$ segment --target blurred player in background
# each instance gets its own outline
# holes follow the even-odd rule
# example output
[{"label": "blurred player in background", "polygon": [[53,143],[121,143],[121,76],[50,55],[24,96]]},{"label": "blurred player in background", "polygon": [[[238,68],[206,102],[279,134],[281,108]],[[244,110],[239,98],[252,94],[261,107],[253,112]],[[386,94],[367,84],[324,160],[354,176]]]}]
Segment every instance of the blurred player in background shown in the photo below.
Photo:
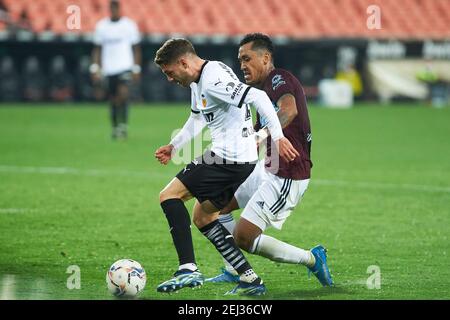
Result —
[{"label": "blurred player in background", "polygon": [[[305,265],[318,279],[323,286],[331,286],[333,282],[327,265],[325,248],[319,245],[310,250],[305,250],[263,234],[266,229],[272,226],[279,230],[294,208],[300,201],[309,184],[312,163],[310,159],[311,139],[311,132],[306,100],[303,89],[298,79],[285,69],[275,68],[273,61],[274,49],[271,39],[265,35],[257,33],[246,35],[240,43],[238,59],[247,84],[265,91],[271,99],[277,112],[284,134],[292,143],[300,155],[292,161],[287,161],[270,152],[271,137],[267,140],[267,150],[266,159],[259,162],[252,173],[238,189],[229,205],[221,211],[219,220],[230,233],[234,233],[235,240],[239,247],[250,253],[262,256],[274,261],[288,263]],[[225,262],[225,267],[221,275],[205,280],[209,282],[233,282],[237,280],[236,273],[230,265]],[[256,127],[258,144],[268,137],[265,118],[258,113]],[[230,212],[239,208],[244,208],[240,219],[236,225]]]},{"label": "blurred player in background", "polygon": [[238,187],[252,172],[257,160],[257,152],[253,130],[252,116],[248,104],[252,104],[265,117],[269,130],[279,150],[280,156],[288,161],[293,161],[298,154],[289,141],[283,135],[281,126],[270,100],[264,92],[241,83],[230,67],[218,61],[208,61],[199,57],[191,43],[184,39],[169,39],[157,52],[155,61],[170,82],[191,88],[191,114],[183,128],[168,144],[157,149],[155,155],[159,162],[166,164],[170,161],[173,153],[197,135],[206,126],[210,129],[212,140],[212,147],[185,167],[160,193],[160,203],[168,221],[173,241],[179,257],[179,267],[172,278],[158,285],[157,292],[171,292],[186,287],[194,287],[203,284],[203,277],[196,265],[190,227],[190,216],[183,202],[196,197],[193,215],[194,223],[238,274],[238,285],[228,294],[257,295],[265,293],[266,289],[260,277],[255,273],[229,233],[218,220],[219,213],[230,201]]},{"label": "blurred player in background", "polygon": [[111,104],[110,109],[112,128],[112,139],[127,139],[127,133],[129,84],[132,79],[138,81],[141,71],[141,60],[140,37],[138,28],[134,21],[120,14],[120,4],[118,0],[111,0],[110,5],[111,17],[104,18],[97,23],[94,36],[94,48],[92,54],[92,58],[93,62],[90,68],[94,85],[100,83],[102,75],[107,77],[108,89],[108,96]]}]

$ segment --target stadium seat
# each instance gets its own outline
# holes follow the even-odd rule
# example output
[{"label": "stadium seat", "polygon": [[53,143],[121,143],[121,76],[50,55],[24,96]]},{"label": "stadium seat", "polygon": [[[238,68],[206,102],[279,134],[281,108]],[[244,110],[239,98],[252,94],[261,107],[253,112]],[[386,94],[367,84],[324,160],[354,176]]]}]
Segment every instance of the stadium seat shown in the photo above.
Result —
[{"label": "stadium seat", "polygon": [[[281,35],[304,38],[323,37],[343,38],[348,37],[398,38],[411,39],[419,37],[450,38],[450,0],[405,0],[401,1],[391,0],[347,0],[343,1],[327,0],[286,0],[282,2],[275,0],[253,0],[241,1],[238,5],[228,0],[128,0],[122,2],[122,13],[138,22],[144,33],[190,34],[215,34],[236,35],[248,32],[260,31],[273,35]],[[42,32],[48,24],[59,33],[69,32],[62,25],[61,12],[66,12],[67,7],[72,4],[77,5],[82,9],[82,32],[92,32],[98,20],[109,15],[109,0],[2,0],[13,21],[17,21],[25,10],[31,17],[31,25],[35,32]],[[382,7],[382,30],[369,30],[366,25],[368,7],[373,4]],[[42,16],[38,18],[34,13],[38,13]]]}]

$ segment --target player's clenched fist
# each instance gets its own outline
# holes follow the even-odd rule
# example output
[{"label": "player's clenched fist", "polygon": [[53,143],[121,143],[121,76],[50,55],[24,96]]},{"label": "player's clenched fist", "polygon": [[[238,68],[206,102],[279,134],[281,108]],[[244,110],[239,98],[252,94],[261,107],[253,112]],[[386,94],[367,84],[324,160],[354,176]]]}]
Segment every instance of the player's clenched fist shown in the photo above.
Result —
[{"label": "player's clenched fist", "polygon": [[174,148],[173,145],[169,144],[170,145],[166,145],[159,148],[155,151],[155,157],[161,164],[165,165],[169,162],[172,157],[172,152]]}]

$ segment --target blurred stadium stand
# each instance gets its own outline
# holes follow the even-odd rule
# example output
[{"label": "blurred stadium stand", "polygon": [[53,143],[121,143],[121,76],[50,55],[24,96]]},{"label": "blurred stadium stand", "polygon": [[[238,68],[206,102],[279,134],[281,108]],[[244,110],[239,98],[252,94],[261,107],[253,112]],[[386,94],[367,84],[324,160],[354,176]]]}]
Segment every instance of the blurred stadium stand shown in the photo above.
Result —
[{"label": "blurred stadium stand", "polygon": [[[147,101],[184,100],[187,93],[163,82],[161,74],[151,63],[155,50],[167,38],[176,35],[187,36],[193,41],[202,55],[227,62],[238,72],[236,57],[236,43],[244,33],[260,32],[272,35],[279,48],[277,52],[277,65],[293,71],[304,84],[308,96],[317,97],[318,82],[322,79],[334,77],[341,67],[338,52],[342,46],[351,46],[355,51],[355,60],[349,62],[362,77],[365,86],[368,82],[367,62],[377,58],[395,58],[395,46],[400,47],[400,58],[423,58],[425,41],[444,45],[443,53],[432,58],[450,60],[450,48],[445,49],[450,39],[450,0],[233,0],[122,0],[122,14],[136,21],[143,36],[144,63],[141,87],[134,91],[134,98]],[[92,36],[97,20],[109,15],[109,0],[0,0],[0,72],[4,80],[0,86],[0,100],[54,100],[61,101],[103,99],[102,94],[97,89],[86,85]],[[370,30],[367,26],[368,10],[369,5],[377,5],[381,8],[382,28],[378,30]],[[66,23],[68,15],[67,9],[71,4],[81,8],[81,29],[69,30]],[[364,88],[361,98],[371,97],[371,92]],[[21,72],[20,77],[14,76],[16,72]],[[40,95],[35,90],[44,90]]]},{"label": "blurred stadium stand", "polygon": [[[122,13],[139,23],[141,32],[148,34],[160,33],[164,34],[179,33],[190,35],[215,35],[220,34],[228,36],[238,35],[256,30],[275,36],[284,36],[301,39],[322,37],[357,38],[373,37],[378,38],[416,39],[427,38],[448,38],[450,34],[450,1],[446,0],[288,0],[281,1],[273,0],[247,0],[243,1],[213,0],[125,0],[122,5]],[[2,0],[4,10],[9,14],[12,23],[26,25],[34,32],[49,30],[57,34],[67,33],[64,14],[68,5],[78,5],[82,11],[82,32],[86,33],[94,31],[96,21],[108,14],[108,0]],[[381,32],[374,32],[365,27],[367,16],[363,14],[370,5],[378,5],[382,7],[383,25]],[[0,28],[5,28],[5,23],[1,23]]]}]

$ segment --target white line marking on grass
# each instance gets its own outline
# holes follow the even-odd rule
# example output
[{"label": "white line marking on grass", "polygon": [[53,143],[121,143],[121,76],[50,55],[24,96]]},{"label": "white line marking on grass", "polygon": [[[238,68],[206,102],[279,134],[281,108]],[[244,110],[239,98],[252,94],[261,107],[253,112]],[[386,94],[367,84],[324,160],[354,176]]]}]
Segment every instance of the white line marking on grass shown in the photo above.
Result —
[{"label": "white line marking on grass", "polygon": [[[72,175],[89,176],[122,176],[131,177],[152,178],[156,176],[166,177],[166,174],[158,170],[150,172],[131,171],[121,170],[84,169],[80,169],[67,167],[41,167],[19,166],[0,165],[0,173],[38,174]],[[437,192],[450,193],[450,187],[412,184],[403,184],[371,182],[363,182],[339,180],[317,179],[311,179],[311,183],[313,184],[325,186],[332,186],[353,187],[367,189],[398,189],[423,192]]]},{"label": "white line marking on grass", "polygon": [[9,214],[9,213],[13,214],[22,213],[29,213],[34,211],[36,210],[25,208],[0,208],[0,214],[4,213],[5,214]]},{"label": "white line marking on grass", "polygon": [[31,174],[43,174],[66,175],[71,175],[94,176],[127,176],[144,177],[151,178],[154,173],[146,172],[129,171],[121,170],[112,170],[90,169],[81,169],[66,167],[46,167],[14,166],[0,165],[0,172],[8,173]]},{"label": "white line marking on grass", "polygon": [[339,282],[337,285],[342,287],[345,286],[366,286],[366,279],[363,279],[359,280],[351,280]]},{"label": "white line marking on grass", "polygon": [[2,288],[0,294],[0,300],[15,300],[16,298],[15,294],[16,290],[15,276],[7,274],[3,276],[2,281]]},{"label": "white line marking on grass", "polygon": [[359,182],[336,180],[316,179],[312,179],[311,182],[318,185],[324,185],[350,187],[368,188],[383,189],[400,189],[413,191],[434,192],[441,192],[450,193],[450,187],[442,187],[426,185],[404,184],[387,183],[367,182]]}]

